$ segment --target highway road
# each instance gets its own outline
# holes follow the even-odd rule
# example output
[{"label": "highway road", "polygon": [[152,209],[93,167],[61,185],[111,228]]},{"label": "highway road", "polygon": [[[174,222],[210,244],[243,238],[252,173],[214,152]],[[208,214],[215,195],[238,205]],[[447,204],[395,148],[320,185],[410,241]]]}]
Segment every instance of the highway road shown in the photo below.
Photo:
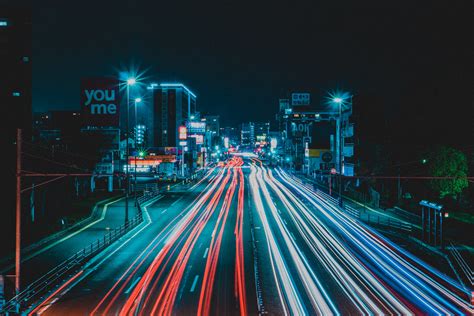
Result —
[{"label": "highway road", "polygon": [[350,217],[337,207],[332,198],[305,186],[280,169],[269,169],[256,158],[246,159],[235,156],[223,167],[212,168],[200,181],[192,185],[175,187],[146,207],[144,224],[108,250],[67,286],[36,309],[35,313],[49,315],[253,315],[261,313],[276,315],[421,314],[468,314],[474,312],[469,302],[472,289],[467,289],[394,244],[374,230]]}]

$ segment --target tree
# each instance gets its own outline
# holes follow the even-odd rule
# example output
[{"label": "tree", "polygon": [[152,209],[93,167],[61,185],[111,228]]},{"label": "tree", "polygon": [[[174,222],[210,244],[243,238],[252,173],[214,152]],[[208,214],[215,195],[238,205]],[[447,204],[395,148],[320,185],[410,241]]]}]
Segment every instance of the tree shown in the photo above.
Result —
[{"label": "tree", "polygon": [[429,172],[432,177],[455,177],[452,179],[433,179],[430,183],[432,189],[437,192],[440,198],[448,197],[452,197],[456,199],[461,192],[468,187],[467,175],[468,169],[467,159],[464,153],[453,148],[443,146],[438,148],[432,155],[429,160]]}]

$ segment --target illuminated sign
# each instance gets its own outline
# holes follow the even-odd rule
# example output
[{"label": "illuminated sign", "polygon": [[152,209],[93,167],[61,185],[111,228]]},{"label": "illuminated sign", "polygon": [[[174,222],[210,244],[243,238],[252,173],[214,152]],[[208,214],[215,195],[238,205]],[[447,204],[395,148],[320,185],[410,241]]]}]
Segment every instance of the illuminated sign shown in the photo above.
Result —
[{"label": "illuminated sign", "polygon": [[179,144],[181,146],[187,146],[187,141],[180,141]]},{"label": "illuminated sign", "polygon": [[[135,165],[128,165],[128,170],[131,171],[129,170],[146,173],[151,172],[151,166],[145,165],[139,165],[137,164],[136,168]],[[122,167],[125,173],[127,168],[127,167],[126,165]]]},{"label": "illuminated sign", "polygon": [[196,134],[191,134],[193,135],[189,135],[189,137],[194,138],[195,138],[197,146],[198,145],[200,145],[204,143],[204,135]]},{"label": "illuminated sign", "polygon": [[118,78],[110,77],[101,77],[97,78],[89,78],[81,80],[81,101],[83,124],[84,126],[117,127],[119,126],[120,117],[119,108],[120,103],[119,84]]},{"label": "illuminated sign", "polygon": [[187,125],[188,129],[190,133],[205,133],[206,129],[206,123],[204,122],[188,122]]},{"label": "illuminated sign", "polygon": [[184,126],[180,126],[178,130],[179,138],[179,140],[186,140],[187,138],[187,128]]},{"label": "illuminated sign", "polygon": [[308,93],[292,93],[291,97],[292,103],[292,105],[309,105],[310,103],[310,94]]},{"label": "illuminated sign", "polygon": [[227,148],[229,147],[229,139],[230,138],[226,137],[224,139],[224,147]]},{"label": "illuminated sign", "polygon": [[277,140],[276,138],[272,138],[270,143],[271,145],[271,149],[275,149],[277,146]]}]

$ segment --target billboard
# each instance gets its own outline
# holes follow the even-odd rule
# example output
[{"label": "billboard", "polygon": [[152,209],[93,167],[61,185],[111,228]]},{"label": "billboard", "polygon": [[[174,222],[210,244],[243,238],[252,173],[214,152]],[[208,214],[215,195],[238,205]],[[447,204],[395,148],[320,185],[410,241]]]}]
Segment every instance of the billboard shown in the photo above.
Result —
[{"label": "billboard", "polygon": [[117,78],[111,77],[97,77],[95,78],[86,78],[81,80],[81,106],[82,110],[83,126],[104,127],[119,127],[120,118],[120,105],[119,82]]},{"label": "billboard", "polygon": [[292,105],[309,105],[310,103],[310,94],[308,93],[292,93],[291,97],[292,103]]},{"label": "billboard", "polygon": [[199,145],[203,144],[204,142],[204,135],[198,134],[192,134],[188,136],[191,138],[195,138],[196,140],[196,144]]},{"label": "billboard", "polygon": [[206,131],[206,122],[196,122],[192,121],[194,122],[189,122],[187,123],[188,131],[191,133],[205,133]]}]

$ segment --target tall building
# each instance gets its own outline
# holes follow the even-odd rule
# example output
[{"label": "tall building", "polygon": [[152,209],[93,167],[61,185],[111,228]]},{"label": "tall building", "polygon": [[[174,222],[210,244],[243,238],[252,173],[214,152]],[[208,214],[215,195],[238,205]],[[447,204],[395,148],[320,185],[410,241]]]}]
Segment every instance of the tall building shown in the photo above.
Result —
[{"label": "tall building", "polygon": [[186,122],[190,120],[192,115],[196,112],[196,95],[192,92],[184,85],[180,83],[163,83],[161,84],[151,84],[148,88],[152,93],[153,106],[152,108],[151,119],[148,124],[147,129],[150,131],[148,135],[148,141],[151,147],[175,147],[179,146],[179,139],[178,130],[180,126],[185,126]]},{"label": "tall building", "polygon": [[216,134],[213,136],[219,136],[220,134],[220,117],[217,115],[206,115],[200,120],[206,122],[206,130],[212,132],[210,133]]},{"label": "tall building", "polygon": [[234,146],[234,147],[240,144],[240,131],[235,127],[226,126],[226,127],[221,128],[221,137],[227,138],[230,145]]},{"label": "tall building", "polygon": [[254,124],[253,122],[254,129],[253,127],[254,134],[251,138],[253,142],[254,146],[255,145],[265,146],[269,139],[268,139],[270,131],[270,123],[268,122],[255,122]]},{"label": "tall building", "polygon": [[[15,191],[16,157],[16,148],[15,141],[17,128],[21,128],[23,132],[23,138],[27,141],[31,139],[32,121],[32,70],[31,63],[32,41],[32,34],[31,11],[0,6],[0,104],[2,108],[2,122],[4,134],[2,134],[2,146],[7,160],[5,168],[6,185],[4,193],[6,204],[3,205],[2,219],[0,225],[0,231],[10,236],[14,227]],[[0,241],[0,249],[7,253],[14,248],[13,238],[8,238]]]},{"label": "tall building", "polygon": [[250,122],[248,123],[243,123],[241,126],[241,146],[249,146],[253,148],[258,145],[261,146],[265,145],[268,140],[269,133],[270,127],[270,122]]},{"label": "tall building", "polygon": [[22,128],[24,132],[24,137],[31,137],[32,121],[32,69],[31,64],[32,42],[32,35],[31,12],[24,9],[0,8],[0,67],[1,71],[0,82],[0,103],[5,110],[3,119],[8,125],[7,137],[9,142],[13,142],[16,128]]},{"label": "tall building", "polygon": [[254,137],[254,128],[253,123],[249,122],[250,123],[242,123],[241,126],[241,143],[240,141],[241,146],[251,146],[253,137]]}]

